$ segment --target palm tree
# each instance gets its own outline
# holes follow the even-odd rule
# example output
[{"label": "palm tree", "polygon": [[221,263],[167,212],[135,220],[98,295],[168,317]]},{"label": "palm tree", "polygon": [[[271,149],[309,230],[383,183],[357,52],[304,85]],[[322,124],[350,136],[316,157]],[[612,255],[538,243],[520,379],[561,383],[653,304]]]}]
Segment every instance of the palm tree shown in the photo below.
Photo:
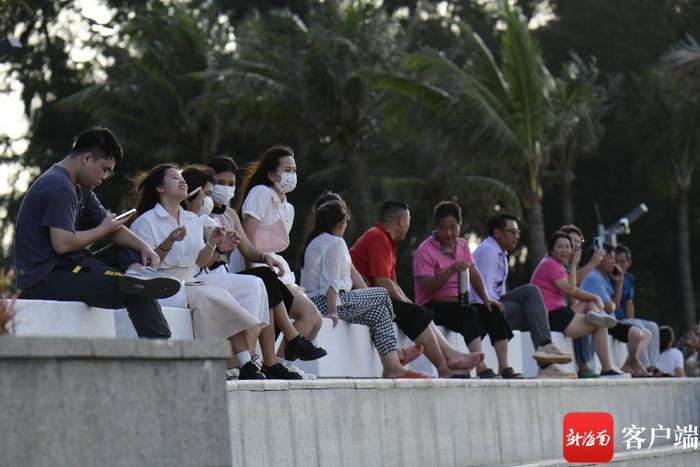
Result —
[{"label": "palm tree", "polygon": [[672,47],[661,59],[661,69],[648,75],[644,92],[638,93],[642,100],[638,106],[645,125],[643,128],[649,139],[651,146],[651,153],[660,164],[662,173],[666,173],[664,190],[675,200],[677,211],[677,227],[678,259],[683,316],[683,321],[686,329],[692,329],[696,322],[695,304],[690,257],[690,236],[688,218],[688,194],[693,182],[693,176],[700,160],[700,88],[697,83],[700,72],[700,48],[694,38],[689,36]]},{"label": "palm tree", "polygon": [[604,133],[604,127],[601,121],[608,109],[607,102],[607,90],[599,81],[599,72],[594,59],[588,62],[583,61],[578,55],[572,53],[572,59],[563,65],[561,73],[556,79],[557,85],[553,98],[555,107],[566,110],[559,117],[560,126],[559,141],[554,142],[551,157],[551,169],[548,174],[554,181],[562,187],[562,220],[564,224],[574,224],[573,191],[573,183],[576,177],[575,167],[580,157],[593,152],[597,147]]},{"label": "palm tree", "polygon": [[358,70],[380,69],[391,61],[400,27],[370,1],[333,1],[314,4],[306,22],[285,10],[271,12],[251,18],[237,29],[237,57],[233,65],[215,71],[207,78],[219,82],[225,104],[241,119],[261,128],[270,128],[279,133],[294,133],[300,157],[305,157],[304,166],[315,172],[306,180],[318,181],[337,178],[336,189],[346,188],[354,211],[361,227],[368,227],[373,222],[372,196],[368,166],[377,156],[373,138],[377,137],[379,116],[374,112],[379,93],[359,78]]},{"label": "palm tree", "polygon": [[480,158],[489,164],[501,180],[515,175],[517,191],[525,208],[529,237],[529,260],[535,265],[544,254],[545,239],[542,206],[543,192],[542,185],[543,173],[549,164],[552,147],[562,140],[564,116],[574,111],[575,98],[554,99],[557,84],[543,63],[540,49],[519,10],[511,8],[507,1],[501,0],[499,11],[504,27],[501,44],[499,63],[480,37],[471,31],[468,25],[460,22],[459,27],[466,46],[453,60],[444,53],[430,51],[411,54],[403,58],[402,63],[407,74],[371,74],[366,77],[376,86],[400,96],[400,109],[424,113],[431,129],[460,149],[461,162],[467,164],[470,158]]}]

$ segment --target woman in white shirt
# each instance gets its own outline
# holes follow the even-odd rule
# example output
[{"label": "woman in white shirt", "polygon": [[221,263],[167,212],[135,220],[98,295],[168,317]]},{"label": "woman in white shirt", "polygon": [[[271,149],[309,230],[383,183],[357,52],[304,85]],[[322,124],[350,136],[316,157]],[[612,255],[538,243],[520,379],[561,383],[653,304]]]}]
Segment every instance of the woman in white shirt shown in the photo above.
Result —
[{"label": "woman in white shirt", "polygon": [[193,269],[202,267],[208,263],[215,250],[221,246],[225,247],[232,241],[222,228],[214,228],[205,243],[202,223],[197,215],[182,209],[180,203],[188,197],[188,188],[177,167],[171,164],[161,164],[152,169],[137,185],[138,198],[137,209],[139,215],[130,228],[152,247],[161,258],[159,269],[184,281],[186,301],[192,312],[194,335],[196,339],[229,339],[240,368],[239,379],[265,379],[258,366],[252,359],[246,340],[245,331],[258,326],[262,323],[240,305],[225,285],[215,285],[195,279]]},{"label": "woman in white shirt", "polygon": [[337,325],[338,319],[368,326],[372,340],[379,354],[383,367],[383,378],[424,378],[428,376],[407,369],[401,365],[397,351],[397,341],[392,324],[393,309],[388,292],[384,287],[369,287],[357,276],[352,275],[350,254],[343,237],[347,224],[348,214],[342,205],[334,200],[321,205],[316,211],[314,227],[307,240],[303,256],[301,275],[301,285],[318,308],[333,321],[333,328]]},{"label": "woman in white shirt", "polygon": [[[303,360],[313,360],[326,356],[326,351],[315,345],[297,331],[290,321],[285,305],[285,297],[292,301],[291,294],[272,269],[276,267],[280,269],[284,267],[275,256],[259,252],[248,240],[235,212],[231,209],[222,216],[206,217],[213,216],[211,208],[204,208],[208,205],[215,207],[217,203],[213,200],[214,190],[216,180],[214,170],[205,165],[192,165],[183,170],[182,175],[188,185],[188,190],[200,189],[198,193],[183,201],[182,205],[186,210],[200,214],[200,217],[210,224],[214,219],[235,238],[233,248],[237,248],[247,261],[264,263],[267,265],[250,269],[233,274],[228,272],[226,265],[226,250],[219,247],[205,269],[205,273],[196,277],[206,281],[232,281],[247,287],[250,280],[263,281],[265,293],[265,306],[269,307],[270,322],[273,326],[264,327],[260,335],[260,342],[263,359],[263,372],[268,378],[277,378],[290,379],[291,374],[276,362],[274,350],[275,338],[275,325],[283,333],[288,351]],[[205,228],[205,233],[211,228]],[[316,312],[320,321],[320,314]]]},{"label": "woman in white shirt", "polygon": [[[277,253],[285,251],[289,244],[289,236],[294,220],[295,209],[288,201],[286,195],[296,187],[297,179],[295,159],[291,149],[283,146],[272,146],[261,157],[246,168],[237,205],[243,217],[243,228],[248,239],[259,251],[273,254],[285,264],[285,273],[280,279],[286,286],[293,296],[292,305],[287,307],[294,322],[295,328],[302,334],[313,340],[320,329],[322,323],[318,309],[295,283],[295,276],[285,259]],[[286,351],[288,360],[295,356]],[[233,262],[236,251],[232,255]]]},{"label": "woman in white shirt", "polygon": [[669,326],[659,326],[660,354],[656,364],[658,376],[666,376],[685,377],[683,353],[678,349],[674,347],[675,341],[675,337],[673,329]]}]

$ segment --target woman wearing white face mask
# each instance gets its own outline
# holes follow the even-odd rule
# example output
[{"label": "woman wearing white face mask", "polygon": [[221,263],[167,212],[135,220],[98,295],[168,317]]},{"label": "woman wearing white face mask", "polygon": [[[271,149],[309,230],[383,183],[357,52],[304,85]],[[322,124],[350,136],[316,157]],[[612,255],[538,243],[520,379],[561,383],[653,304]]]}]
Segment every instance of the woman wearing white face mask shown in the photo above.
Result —
[{"label": "woman wearing white face mask", "polygon": [[[258,296],[262,292],[263,299],[257,301],[266,309],[265,318],[260,321],[274,325],[263,327],[259,334],[248,335],[252,349],[256,338],[259,339],[263,362],[262,371],[267,378],[282,379],[301,379],[301,375],[277,363],[275,356],[275,324],[281,330],[289,347],[296,350],[299,358],[310,360],[322,357],[327,353],[323,350],[314,346],[292,326],[283,304],[280,289],[285,287],[277,279],[272,267],[284,268],[282,264],[270,255],[265,255],[255,249],[245,237],[239,222],[231,222],[225,217],[213,216],[221,218],[214,221],[224,228],[230,242],[217,248],[201,274],[196,278],[209,283],[225,284],[234,289],[232,295],[245,306],[244,297]],[[204,203],[213,196],[217,197],[213,189],[217,185],[214,171],[209,167],[201,165],[192,165],[183,170],[182,175],[187,184],[189,190],[200,189],[200,192],[185,200],[182,205],[187,211],[198,213],[205,226],[215,220],[205,215]],[[262,262],[266,265],[234,274],[229,272],[220,261],[221,256],[237,246],[250,261]],[[205,233],[211,228],[204,227]]]},{"label": "woman wearing white face mask", "polygon": [[[300,333],[313,339],[321,328],[322,320],[318,309],[295,283],[295,276],[284,259],[278,253],[285,251],[289,244],[289,235],[294,219],[294,208],[288,201],[286,195],[296,187],[296,166],[293,152],[290,148],[282,146],[272,146],[259,159],[248,166],[244,174],[243,181],[238,191],[238,207],[243,217],[243,228],[247,237],[259,251],[273,254],[285,263],[285,274],[279,279],[285,284],[293,299],[290,305],[286,306],[294,320],[294,326]],[[286,356],[288,360],[294,359],[295,355],[287,349]],[[277,354],[282,355],[282,350]]]}]

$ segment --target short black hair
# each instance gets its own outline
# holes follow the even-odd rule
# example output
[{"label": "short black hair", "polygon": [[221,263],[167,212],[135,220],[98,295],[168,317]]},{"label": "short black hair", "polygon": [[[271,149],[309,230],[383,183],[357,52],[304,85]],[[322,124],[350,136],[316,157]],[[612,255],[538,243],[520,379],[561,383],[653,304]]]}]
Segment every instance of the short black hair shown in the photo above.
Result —
[{"label": "short black hair", "polygon": [[105,127],[97,126],[93,126],[80,133],[74,142],[70,155],[75,156],[89,151],[92,155],[93,159],[114,159],[117,164],[123,156],[122,148],[118,140],[111,130]]},{"label": "short black hair", "polygon": [[558,239],[562,238],[568,241],[573,251],[573,242],[569,234],[563,231],[557,231],[550,235],[550,236],[547,240],[547,250],[550,255]]},{"label": "short black hair", "polygon": [[631,250],[627,246],[622,244],[618,244],[615,248],[615,253],[616,255],[624,253],[625,254],[628,261],[631,261]]},{"label": "short black hair", "polygon": [[224,172],[231,172],[236,174],[239,168],[233,158],[225,154],[213,158],[208,161],[207,164],[217,174]]},{"label": "short black hair", "polygon": [[434,207],[433,212],[433,219],[434,225],[437,225],[441,219],[452,216],[456,219],[458,223],[462,223],[462,213],[461,208],[456,202],[452,201],[441,201]]},{"label": "short black hair", "polygon": [[385,222],[395,217],[400,217],[403,211],[409,211],[409,205],[405,202],[394,200],[388,200],[383,203],[380,209],[380,221]]},{"label": "short black hair", "polygon": [[502,230],[506,227],[506,223],[509,219],[515,222],[518,222],[518,218],[512,214],[502,213],[491,217],[488,221],[487,229],[488,228],[489,236],[493,236],[496,229]]},{"label": "short black hair", "polygon": [[615,254],[615,249],[611,244],[607,243],[603,243],[603,245],[602,247],[606,254]]}]

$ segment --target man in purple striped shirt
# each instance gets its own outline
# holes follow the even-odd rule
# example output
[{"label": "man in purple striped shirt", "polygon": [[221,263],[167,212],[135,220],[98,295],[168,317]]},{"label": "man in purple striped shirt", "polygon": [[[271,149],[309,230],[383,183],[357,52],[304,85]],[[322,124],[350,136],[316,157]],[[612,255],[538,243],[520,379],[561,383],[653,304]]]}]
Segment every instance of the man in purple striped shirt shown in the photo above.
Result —
[{"label": "man in purple striped shirt", "polygon": [[[507,214],[500,214],[491,218],[488,223],[489,237],[483,241],[473,254],[476,265],[482,276],[489,297],[502,303],[505,308],[504,314],[511,328],[530,332],[535,352],[533,356],[539,366],[538,377],[569,377],[576,376],[563,371],[555,363],[567,363],[572,360],[572,356],[563,352],[552,342],[547,312],[539,288],[530,284],[523,285],[510,291],[506,291],[506,281],[508,273],[508,253],[516,247],[520,234],[517,217]],[[481,303],[481,299],[471,290],[470,301]]]}]

